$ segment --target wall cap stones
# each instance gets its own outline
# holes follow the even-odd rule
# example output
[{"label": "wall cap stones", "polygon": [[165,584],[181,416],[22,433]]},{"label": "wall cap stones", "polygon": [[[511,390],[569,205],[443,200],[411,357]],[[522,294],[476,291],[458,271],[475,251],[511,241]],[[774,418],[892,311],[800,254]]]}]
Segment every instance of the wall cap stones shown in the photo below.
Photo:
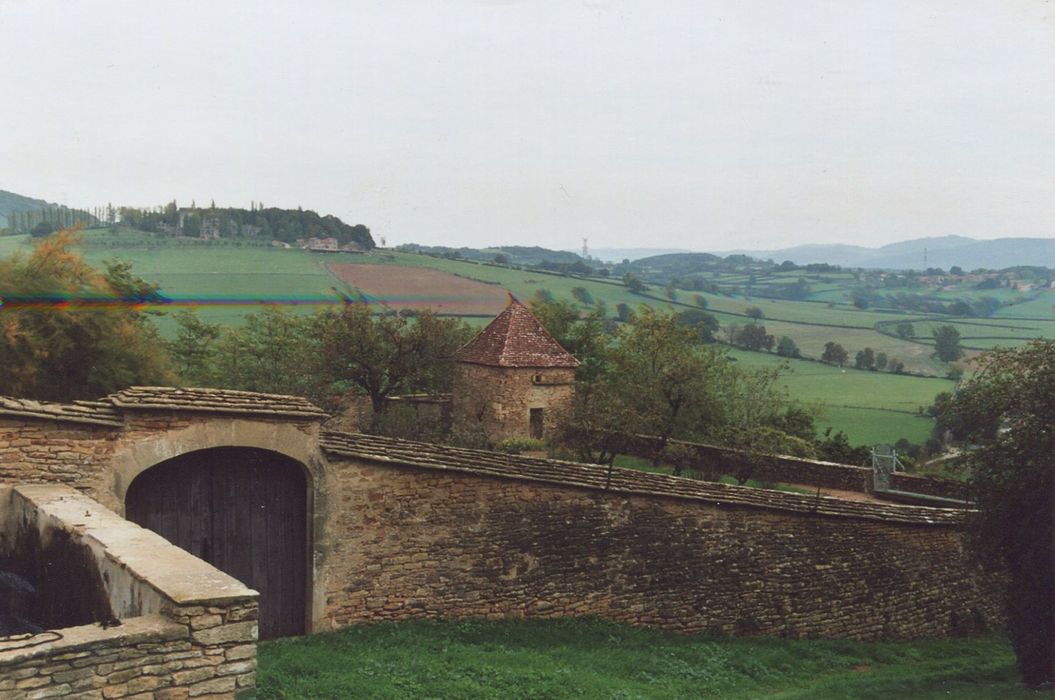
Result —
[{"label": "wall cap stones", "polygon": [[7,415],[22,418],[40,419],[114,427],[122,427],[123,423],[120,417],[110,404],[99,402],[78,401],[70,404],[40,402],[28,399],[0,396],[0,415]]},{"label": "wall cap stones", "polygon": [[321,442],[322,449],[330,454],[392,465],[461,472],[487,476],[558,484],[623,494],[670,497],[700,501],[722,506],[759,508],[829,516],[935,526],[961,526],[965,510],[874,503],[722,484],[620,468],[609,469],[605,466],[528,457],[362,434],[322,431]]},{"label": "wall cap stones", "polygon": [[266,415],[264,416],[303,417],[324,420],[331,416],[306,399],[300,397],[252,392],[219,389],[134,386],[109,396],[105,399],[120,409],[147,410],[172,410]]},{"label": "wall cap stones", "polygon": [[[33,658],[52,658],[56,655],[75,652],[85,648],[99,649],[100,645],[112,646],[171,641],[188,638],[187,626],[167,619],[163,616],[155,614],[129,618],[117,625],[105,627],[97,623],[42,632],[27,639],[0,638],[0,669],[16,665]],[[52,641],[33,642],[39,637],[42,641],[56,635],[61,635]]]},{"label": "wall cap stones", "polygon": [[254,599],[258,594],[237,580],[170,543],[159,535],[128,521],[86,496],[67,486],[50,484],[26,484],[14,486],[14,491],[60,527],[77,535],[82,540],[104,550],[106,558],[126,569],[134,578],[144,582],[164,596],[177,604],[204,604]]}]

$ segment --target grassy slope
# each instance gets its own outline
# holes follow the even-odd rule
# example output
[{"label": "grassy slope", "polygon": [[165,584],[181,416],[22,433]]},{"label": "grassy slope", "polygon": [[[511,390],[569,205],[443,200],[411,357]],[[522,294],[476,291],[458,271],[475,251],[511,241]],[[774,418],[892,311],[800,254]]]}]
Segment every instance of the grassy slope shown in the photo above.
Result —
[{"label": "grassy slope", "polygon": [[816,423],[822,432],[826,427],[844,431],[852,444],[872,445],[881,442],[893,443],[903,437],[918,444],[927,438],[933,426],[933,420],[918,415],[917,407],[930,405],[936,393],[952,390],[954,383],[948,380],[840,368],[820,363],[801,360],[787,360],[771,355],[734,350],[729,354],[744,366],[773,366],[787,363],[788,369],[783,381],[791,396],[803,401],[820,403],[825,413]]},{"label": "grassy slope", "polygon": [[640,699],[693,698],[812,700],[913,698],[919,700],[953,697],[966,700],[1040,698],[1018,685],[1009,644],[998,638],[869,644],[848,641],[708,638],[671,635],[592,620],[412,622],[354,627],[335,633],[261,643],[259,655],[258,690],[260,699],[295,698],[525,698],[603,698]]}]

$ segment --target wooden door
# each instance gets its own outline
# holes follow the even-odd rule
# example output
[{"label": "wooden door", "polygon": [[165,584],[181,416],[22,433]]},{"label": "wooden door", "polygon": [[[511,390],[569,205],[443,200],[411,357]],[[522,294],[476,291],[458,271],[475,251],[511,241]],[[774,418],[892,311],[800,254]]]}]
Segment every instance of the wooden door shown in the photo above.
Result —
[{"label": "wooden door", "polygon": [[260,639],[304,634],[307,603],[308,540],[307,535],[307,486],[303,468],[298,462],[272,452],[248,448],[217,448],[190,453],[164,462],[145,471],[132,482],[126,496],[126,516],[260,592]]},{"label": "wooden door", "polygon": [[540,439],[543,437],[543,428],[544,424],[543,413],[543,408],[531,408],[529,411],[529,434],[531,438]]}]

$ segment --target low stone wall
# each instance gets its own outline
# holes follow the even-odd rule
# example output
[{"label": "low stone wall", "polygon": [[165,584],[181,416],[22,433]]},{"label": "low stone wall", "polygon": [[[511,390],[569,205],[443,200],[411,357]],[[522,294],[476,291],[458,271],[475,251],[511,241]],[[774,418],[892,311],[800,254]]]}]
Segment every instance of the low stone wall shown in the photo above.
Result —
[{"label": "low stone wall", "polygon": [[[0,696],[7,698],[126,698],[249,697],[255,685],[257,595],[242,584],[148,531],[126,521],[69,487],[50,485],[23,485],[0,489],[0,552],[15,560],[21,553],[15,549],[35,537],[41,543],[27,554],[32,558],[44,555],[52,542],[70,537],[71,546],[82,547],[94,569],[85,573],[85,581],[94,578],[109,609],[108,619],[29,635],[0,637]],[[61,590],[61,580],[42,584],[41,589]],[[80,594],[71,588],[69,596]]]},{"label": "low stone wall", "polygon": [[1000,623],[999,608],[986,577],[972,567],[964,551],[961,511],[857,502],[709,483],[620,469],[513,457],[363,436],[325,436],[340,511],[331,514],[333,527],[344,535],[333,543],[323,579],[330,625],[413,618],[598,616],[620,622],[686,632],[881,639],[961,634]]},{"label": "low stone wall", "polygon": [[[768,481],[803,484],[827,488],[868,493],[873,490],[873,469],[829,462],[777,455],[748,454],[735,450],[698,443],[670,440],[669,444],[683,446],[696,456],[689,467],[734,475],[741,471],[751,474],[751,478]],[[659,449],[661,443],[658,437],[640,436],[626,436],[621,443],[623,453],[645,458],[652,458]]]},{"label": "low stone wall", "polygon": [[920,475],[898,472],[891,474],[890,487],[895,490],[928,495],[963,501],[969,501],[972,497],[971,489],[967,484]]}]

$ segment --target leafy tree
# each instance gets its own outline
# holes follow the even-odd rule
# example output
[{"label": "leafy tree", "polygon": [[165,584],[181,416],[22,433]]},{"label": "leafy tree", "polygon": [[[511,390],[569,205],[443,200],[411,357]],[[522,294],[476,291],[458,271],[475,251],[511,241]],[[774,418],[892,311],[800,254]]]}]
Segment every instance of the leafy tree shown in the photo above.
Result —
[{"label": "leafy tree", "polygon": [[844,464],[863,466],[869,463],[871,456],[870,450],[866,447],[857,447],[851,446],[848,439],[844,433],[840,431],[832,435],[830,426],[824,433],[824,438],[817,443],[818,456],[824,460]]},{"label": "leafy tree", "polygon": [[795,358],[800,357],[800,351],[793,339],[787,336],[782,336],[777,345],[777,354],[781,356]]},{"label": "leafy tree", "polygon": [[848,353],[841,345],[833,341],[830,341],[825,344],[821,359],[822,361],[840,366],[844,365],[848,359]]},{"label": "leafy tree", "polygon": [[880,371],[884,370],[887,366],[888,361],[888,357],[886,353],[882,352],[878,352],[875,356],[875,368]]},{"label": "leafy tree", "polygon": [[941,360],[945,362],[952,362],[962,357],[963,353],[959,342],[960,338],[960,334],[954,326],[948,325],[943,325],[933,330],[933,335],[935,342],[935,355]]},{"label": "leafy tree", "polygon": [[195,311],[188,309],[173,315],[177,325],[176,337],[167,343],[169,351],[180,377],[190,385],[199,386],[209,386],[213,381],[210,371],[212,358],[215,351],[215,343],[221,336],[222,330],[219,324],[212,324],[201,321]]},{"label": "leafy tree", "polygon": [[914,325],[910,322],[900,322],[895,327],[895,331],[898,337],[905,339],[915,338],[915,330]]},{"label": "leafy tree", "polygon": [[[663,445],[675,434],[690,434],[699,426],[713,422],[721,411],[721,403],[715,399],[716,375],[729,365],[722,351],[714,346],[699,346],[697,331],[692,327],[679,324],[676,314],[660,312],[642,305],[617,331],[615,340],[593,364],[595,368],[578,383],[573,414],[567,422],[562,441],[572,447],[582,459],[610,464],[616,453],[623,451],[625,436],[643,433],[659,436]],[[533,307],[543,324],[560,340],[562,335],[560,318]]]},{"label": "leafy tree", "polygon": [[492,260],[494,263],[502,265],[510,265],[510,258],[505,254],[499,253],[494,256]]},{"label": "leafy tree", "polygon": [[623,282],[632,293],[642,293],[649,288],[639,279],[631,273],[627,272],[623,278]]},{"label": "leafy tree", "polygon": [[704,309],[708,308],[708,301],[703,295],[699,294],[695,294],[693,297],[694,302],[699,308]]},{"label": "leafy tree", "polygon": [[714,376],[728,365],[723,351],[714,346],[698,346],[695,331],[678,324],[675,315],[661,313],[642,305],[633,323],[624,326],[612,354],[611,389],[630,409],[632,431],[658,436],[663,447],[674,434],[685,434],[706,424],[716,422],[721,411],[721,404],[714,399]]},{"label": "leafy tree", "polygon": [[628,304],[621,302],[616,305],[617,317],[620,322],[627,322],[633,313]]},{"label": "leafy tree", "polygon": [[580,286],[578,287],[574,287],[571,291],[572,296],[583,305],[590,306],[594,306],[594,298],[590,292],[585,288]]},{"label": "leafy tree", "polygon": [[762,319],[765,317],[764,313],[760,307],[753,306],[749,307],[745,310],[745,315],[753,319],[758,320]]},{"label": "leafy tree", "polygon": [[607,362],[611,336],[607,333],[603,308],[598,307],[586,314],[581,313],[578,307],[565,300],[552,300],[534,299],[529,304],[532,312],[540,322],[560,344],[581,362],[575,375],[580,383],[592,381],[604,371]]},{"label": "leafy tree", "polygon": [[905,366],[903,361],[896,358],[890,358],[887,364],[887,369],[891,372],[896,374],[900,374],[904,373]]},{"label": "leafy tree", "polygon": [[[174,377],[165,348],[154,327],[137,304],[159,298],[155,288],[131,274],[128,264],[110,262],[101,274],[70,249],[76,238],[72,232],[64,231],[40,240],[28,256],[16,255],[0,262],[0,283],[4,304],[0,325],[0,393],[52,401],[65,401],[96,398],[134,384],[172,383]],[[76,301],[86,306],[67,307],[53,302]]]},{"label": "leafy tree", "polygon": [[734,344],[749,350],[759,351],[764,350],[768,351],[772,349],[775,341],[774,337],[766,332],[765,326],[758,324],[748,324],[742,327],[733,329],[731,333],[731,340]]},{"label": "leafy tree", "polygon": [[716,336],[720,328],[719,322],[714,315],[697,309],[688,309],[677,314],[678,323],[684,326],[688,326],[697,330],[699,334],[699,340],[704,343],[712,343],[716,341]]},{"label": "leafy tree", "polygon": [[35,225],[30,231],[30,235],[35,238],[45,237],[55,232],[56,228],[53,223],[46,221],[42,221]]},{"label": "leafy tree", "polygon": [[427,392],[438,393],[450,389],[452,357],[469,338],[471,331],[462,320],[440,318],[430,311],[420,313],[413,319],[397,314],[375,316],[367,304],[347,304],[341,311],[326,310],[310,320],[309,331],[316,344],[315,366],[324,391],[332,395],[356,387],[370,397],[376,420],[382,415],[387,396],[402,393]]},{"label": "leafy tree", "polygon": [[990,351],[980,358],[978,370],[956,395],[945,402],[940,420],[952,429],[956,438],[976,447],[964,452],[971,482],[976,490],[978,510],[972,518],[971,539],[974,550],[983,562],[1008,572],[1006,595],[1009,625],[1013,644],[1024,679],[1032,686],[1055,680],[1053,638],[1051,632],[1055,618],[1051,593],[1055,588],[1055,543],[1052,523],[1055,464],[1055,430],[1051,419],[1055,414],[1055,340],[1037,340],[1019,349]]},{"label": "leafy tree", "polygon": [[315,357],[313,329],[310,328],[309,319],[295,316],[279,307],[270,307],[258,313],[247,316],[244,326],[231,329],[214,343],[209,365],[203,374],[203,380],[212,386],[244,390],[305,396],[327,406],[329,397],[322,391],[318,377],[312,370]]},{"label": "leafy tree", "polygon": [[876,367],[876,359],[874,351],[871,348],[867,347],[862,350],[857,352],[855,359],[855,367],[858,369],[865,369],[874,370]]}]

